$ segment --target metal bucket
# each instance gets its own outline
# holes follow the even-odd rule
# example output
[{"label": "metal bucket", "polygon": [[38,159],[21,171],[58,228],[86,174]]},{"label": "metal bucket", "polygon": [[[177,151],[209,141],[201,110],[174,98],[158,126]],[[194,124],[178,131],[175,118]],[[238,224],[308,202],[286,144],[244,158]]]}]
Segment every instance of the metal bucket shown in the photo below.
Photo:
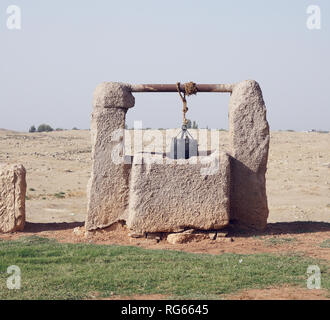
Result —
[{"label": "metal bucket", "polygon": [[191,139],[187,136],[184,138],[172,138],[171,143],[170,154],[170,158],[175,159],[189,159],[190,157],[197,156],[198,154],[198,145],[197,140],[193,139]]}]

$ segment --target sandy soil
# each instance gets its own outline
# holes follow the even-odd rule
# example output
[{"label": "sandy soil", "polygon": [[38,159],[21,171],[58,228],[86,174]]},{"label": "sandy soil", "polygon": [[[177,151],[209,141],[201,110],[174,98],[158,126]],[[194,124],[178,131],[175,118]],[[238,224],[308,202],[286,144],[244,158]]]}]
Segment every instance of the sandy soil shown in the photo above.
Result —
[{"label": "sandy soil", "polygon": [[329,298],[325,290],[313,290],[295,287],[284,286],[284,287],[273,288],[261,289],[257,289],[242,291],[238,293],[230,295],[225,296],[225,299],[230,300],[328,300]]},{"label": "sandy soil", "polygon": [[[281,287],[260,289],[245,290],[234,294],[226,295],[219,296],[219,299],[230,300],[328,300],[327,296],[327,292],[324,290],[312,290],[296,287],[285,286]],[[114,295],[106,298],[103,300],[165,300],[171,298],[165,295],[156,294],[154,295],[142,295],[122,296],[118,296]],[[98,294],[96,292],[92,299],[100,299]]]},{"label": "sandy soil", "polygon": [[[330,238],[330,134],[320,133],[272,132],[267,175],[267,190],[270,213],[267,231],[256,234],[236,234],[229,229],[229,235],[216,241],[204,240],[187,244],[175,245],[170,244],[164,239],[158,242],[153,239],[132,239],[128,237],[126,227],[120,225],[97,232],[87,238],[84,235],[83,224],[86,213],[86,186],[90,173],[91,162],[90,157],[91,148],[89,131],[66,131],[46,133],[19,133],[0,129],[0,162],[20,162],[27,168],[27,180],[28,186],[26,207],[27,211],[27,222],[24,234],[36,234],[43,236],[52,237],[65,242],[83,242],[128,244],[153,249],[169,249],[216,254],[225,252],[246,253],[273,252],[299,252],[312,257],[330,260],[330,249],[320,247],[321,243]],[[322,291],[311,294],[310,290],[289,288],[272,288],[265,290],[251,290],[227,297],[231,299],[260,299],[265,298],[304,299],[325,297]],[[225,151],[228,144],[228,132],[220,132],[220,143]],[[15,239],[23,234],[22,233],[1,235],[0,238]]]}]

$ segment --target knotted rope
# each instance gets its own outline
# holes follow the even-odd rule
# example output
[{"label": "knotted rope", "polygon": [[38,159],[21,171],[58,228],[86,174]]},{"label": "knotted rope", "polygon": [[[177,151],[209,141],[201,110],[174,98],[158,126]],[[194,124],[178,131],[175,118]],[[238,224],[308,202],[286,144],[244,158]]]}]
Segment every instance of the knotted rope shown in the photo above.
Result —
[{"label": "knotted rope", "polygon": [[183,96],[180,89],[180,82],[177,82],[176,84],[177,90],[183,103],[183,125],[187,125],[188,121],[186,118],[186,114],[188,110],[186,96],[193,95],[194,95],[198,92],[196,84],[193,82],[189,82],[184,84],[184,91]]}]

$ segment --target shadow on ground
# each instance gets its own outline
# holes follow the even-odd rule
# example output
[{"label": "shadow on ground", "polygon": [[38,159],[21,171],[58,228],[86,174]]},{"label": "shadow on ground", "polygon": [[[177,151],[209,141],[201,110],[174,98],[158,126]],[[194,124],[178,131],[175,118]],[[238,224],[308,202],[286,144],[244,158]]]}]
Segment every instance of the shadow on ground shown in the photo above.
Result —
[{"label": "shadow on ground", "polygon": [[244,230],[238,231],[230,230],[230,236],[238,236],[249,237],[257,235],[259,236],[264,235],[273,235],[296,234],[308,233],[325,232],[330,232],[330,223],[324,222],[302,221],[297,221],[293,222],[288,222],[268,223],[266,230],[262,231],[242,231]]},{"label": "shadow on ground", "polygon": [[[228,228],[229,234],[231,236],[252,237],[250,236],[273,235],[298,234],[308,233],[329,232],[330,230],[330,223],[324,222],[300,221],[294,222],[287,222],[269,223],[265,231],[249,231],[243,230],[237,231],[232,228]],[[56,231],[73,229],[77,227],[81,227],[84,226],[84,222],[74,222],[68,223],[64,222],[60,223],[36,223],[26,222],[25,227],[23,232],[31,233],[35,233],[47,231]]]},{"label": "shadow on ground", "polygon": [[25,227],[23,232],[31,233],[35,233],[47,231],[57,231],[64,230],[73,229],[77,227],[81,227],[84,226],[84,222],[74,222],[68,223],[64,222],[60,223],[36,223],[26,222]]}]

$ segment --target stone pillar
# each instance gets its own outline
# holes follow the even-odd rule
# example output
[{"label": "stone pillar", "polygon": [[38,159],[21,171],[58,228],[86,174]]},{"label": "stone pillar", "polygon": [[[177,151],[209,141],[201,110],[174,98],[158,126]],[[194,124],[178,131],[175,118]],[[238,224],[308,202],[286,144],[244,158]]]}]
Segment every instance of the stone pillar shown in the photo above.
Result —
[{"label": "stone pillar", "polygon": [[94,93],[93,109],[91,125],[92,151],[92,170],[90,179],[87,188],[87,195],[88,201],[87,216],[85,224],[87,230],[94,230],[100,228],[104,228],[118,221],[126,219],[125,212],[128,206],[129,184],[129,179],[130,165],[124,165],[124,140],[125,118],[128,109],[134,106],[135,100],[127,84],[111,82],[99,84]]},{"label": "stone pillar", "polygon": [[268,215],[268,210],[265,181],[265,176],[268,157],[269,141],[269,127],[266,118],[266,108],[263,99],[262,92],[257,82],[249,80],[235,85],[231,95],[229,107],[229,128],[231,156],[231,179],[232,183],[231,190],[231,220],[239,226],[245,228],[261,230],[266,227]]},{"label": "stone pillar", "polygon": [[22,165],[18,164],[13,165],[1,164],[0,167],[0,232],[12,232],[21,231],[24,229],[25,221],[25,208],[26,186],[26,170]]}]

